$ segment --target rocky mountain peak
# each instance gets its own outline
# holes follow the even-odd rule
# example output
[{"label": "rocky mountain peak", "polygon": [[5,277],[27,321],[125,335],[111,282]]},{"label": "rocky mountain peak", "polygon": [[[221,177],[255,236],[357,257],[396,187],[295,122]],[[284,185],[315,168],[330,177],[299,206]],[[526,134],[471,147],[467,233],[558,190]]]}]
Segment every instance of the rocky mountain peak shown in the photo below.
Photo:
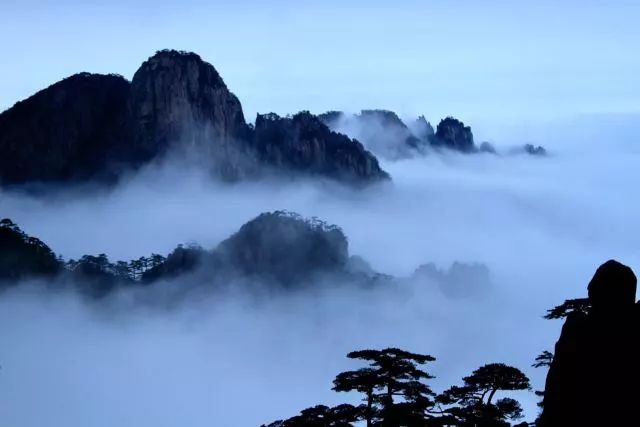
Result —
[{"label": "rocky mountain peak", "polygon": [[631,307],[635,304],[637,281],[636,276],[629,267],[614,260],[609,260],[598,268],[595,273],[588,286],[589,301],[595,310],[617,310]]},{"label": "rocky mountain peak", "polygon": [[160,51],[143,63],[133,77],[130,104],[131,118],[133,125],[134,141],[141,157],[147,157],[160,150],[166,149],[169,144],[181,141],[196,145],[209,144],[218,145],[227,144],[246,137],[248,130],[239,100],[229,91],[221,77],[212,65],[203,61],[197,54],[170,50]]},{"label": "rocky mountain peak", "polygon": [[465,125],[462,121],[452,117],[446,117],[445,119],[441,120],[436,129],[434,143],[438,145],[463,152],[472,152],[476,150],[473,135],[470,127]]}]

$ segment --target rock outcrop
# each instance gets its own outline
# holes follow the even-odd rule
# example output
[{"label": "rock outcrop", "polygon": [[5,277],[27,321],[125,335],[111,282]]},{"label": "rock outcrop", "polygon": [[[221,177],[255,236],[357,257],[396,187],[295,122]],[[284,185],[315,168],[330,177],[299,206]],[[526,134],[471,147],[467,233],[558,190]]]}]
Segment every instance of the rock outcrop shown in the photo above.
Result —
[{"label": "rock outcrop", "polygon": [[290,117],[281,117],[274,113],[257,116],[255,124],[254,143],[256,155],[260,162],[280,170],[286,170],[314,175],[335,177],[345,182],[360,183],[389,179],[388,174],[381,169],[375,156],[370,153],[357,141],[353,140],[342,134],[331,131],[317,116],[305,111]]},{"label": "rock outcrop", "polygon": [[237,152],[246,152],[250,131],[245,121],[241,105],[236,96],[231,93],[213,66],[205,62],[197,54],[172,51],[161,51],[143,63],[134,75],[131,84],[131,95],[129,101],[131,131],[137,158],[148,160],[165,151],[172,145],[175,149],[192,150],[207,157],[223,175],[232,178],[241,174],[240,165],[234,163]]},{"label": "rock outcrop", "polygon": [[610,260],[598,268],[588,287],[590,310],[586,311],[573,311],[568,315],[555,348],[555,354],[547,377],[542,414],[537,425],[543,427],[572,426],[627,426],[638,425],[640,417],[637,413],[637,403],[640,396],[638,389],[640,382],[640,345],[640,306],[635,302],[636,286],[636,277],[630,268],[615,261]]},{"label": "rock outcrop", "polygon": [[465,153],[469,153],[477,151],[474,141],[473,135],[470,127],[464,125],[464,123],[459,120],[452,117],[448,117],[442,120],[441,120],[436,129],[435,137],[433,140],[433,145],[459,151]]},{"label": "rock outcrop", "polygon": [[36,182],[85,181],[97,177],[115,179],[124,171],[138,167],[158,157],[168,155],[182,155],[203,165],[222,178],[233,180],[246,177],[259,177],[264,168],[298,174],[322,175],[333,179],[366,182],[388,178],[373,155],[365,150],[361,144],[329,131],[318,119],[307,113],[267,123],[259,115],[255,133],[245,120],[240,102],[229,90],[215,68],[193,53],[166,50],[158,52],[142,64],[135,74],[131,83],[117,75],[78,74],[55,84],[0,114],[0,184],[27,184]]}]

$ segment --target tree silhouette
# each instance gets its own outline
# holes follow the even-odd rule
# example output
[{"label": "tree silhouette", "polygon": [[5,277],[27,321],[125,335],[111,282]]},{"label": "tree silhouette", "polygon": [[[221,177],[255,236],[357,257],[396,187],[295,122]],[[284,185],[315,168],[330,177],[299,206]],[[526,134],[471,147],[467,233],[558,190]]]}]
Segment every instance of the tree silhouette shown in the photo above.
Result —
[{"label": "tree silhouette", "polygon": [[424,421],[426,410],[434,404],[431,398],[436,394],[422,381],[433,377],[417,366],[436,360],[432,356],[413,353],[395,348],[388,348],[381,350],[362,350],[349,353],[347,357],[368,362],[370,366],[354,371],[349,371],[339,374],[334,381],[333,391],[357,391],[365,394],[362,416],[368,427],[379,424],[385,426],[397,425],[402,419],[405,423],[419,418]]},{"label": "tree silhouette", "polygon": [[536,357],[535,362],[532,366],[532,367],[539,368],[544,367],[548,367],[551,365],[553,358],[554,354],[548,351],[544,351]]},{"label": "tree silhouette", "polygon": [[482,427],[490,427],[509,426],[507,419],[517,419],[522,417],[522,410],[519,403],[515,400],[510,398],[503,398],[494,402],[493,399],[498,391],[530,390],[530,382],[526,375],[516,368],[500,363],[494,363],[480,367],[469,376],[463,378],[464,385],[451,387],[436,398],[437,402],[449,407],[443,411],[450,425]]},{"label": "tree silhouette", "polygon": [[338,374],[334,381],[334,386],[332,389],[339,392],[345,392],[356,391],[365,394],[365,404],[362,409],[362,417],[366,422],[367,427],[371,427],[379,414],[379,408],[375,407],[376,402],[375,397],[376,397],[375,390],[379,387],[380,383],[376,370],[369,368],[362,368],[356,371],[349,371]]},{"label": "tree silhouette", "polygon": [[353,427],[353,423],[357,421],[359,417],[359,408],[353,406],[348,404],[343,404],[333,407],[328,407],[324,405],[319,405],[306,409],[302,410],[300,414],[289,419],[276,421],[260,427]]},{"label": "tree silhouette", "polygon": [[[536,357],[535,361],[532,365],[532,367],[537,368],[549,368],[553,360],[554,354],[548,351],[544,351]],[[541,399],[537,404],[538,408],[543,408],[544,404],[544,390],[537,390],[533,393]],[[539,415],[538,418],[539,421]]]},{"label": "tree silhouette", "polygon": [[588,314],[591,307],[590,302],[588,298],[580,298],[576,299],[570,299],[566,301],[560,305],[548,310],[544,318],[549,320],[556,319],[560,319],[565,318],[574,312],[584,314]]},{"label": "tree silhouette", "polygon": [[0,220],[0,285],[5,282],[14,281],[29,277],[52,277],[60,272],[62,265],[54,253],[45,243],[38,239],[30,236],[25,233],[14,223],[9,218]]}]

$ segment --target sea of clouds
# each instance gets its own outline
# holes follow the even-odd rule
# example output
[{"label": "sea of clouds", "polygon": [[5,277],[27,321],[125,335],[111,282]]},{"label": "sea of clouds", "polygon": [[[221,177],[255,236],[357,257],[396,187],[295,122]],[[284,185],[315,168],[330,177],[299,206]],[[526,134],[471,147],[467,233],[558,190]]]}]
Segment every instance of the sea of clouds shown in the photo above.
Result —
[{"label": "sea of clouds", "polygon": [[[27,284],[0,294],[0,424],[10,426],[240,426],[252,426],[293,415],[307,406],[354,401],[359,397],[330,392],[331,381],[339,371],[361,366],[345,358],[347,352],[361,348],[394,346],[434,355],[437,360],[428,367],[436,391],[453,384],[482,364],[501,361],[519,367],[531,376],[535,390],[543,388],[545,371],[529,367],[539,352],[552,349],[562,324],[541,319],[546,310],[568,298],[585,296],[587,282],[599,264],[613,257],[636,269],[640,266],[640,204],[637,199],[640,157],[637,134],[612,125],[604,130],[591,122],[541,130],[535,142],[548,146],[549,157],[440,154],[382,164],[394,181],[359,191],[329,183],[307,180],[220,184],[196,168],[180,164],[157,164],[129,177],[113,190],[58,189],[36,196],[14,191],[0,191],[0,216],[12,218],[26,233],[38,237],[66,259],[105,252],[112,260],[169,252],[179,243],[196,242],[209,249],[261,212],[284,209],[339,225],[349,238],[350,253],[365,258],[377,272],[408,277],[421,263],[432,262],[445,269],[455,261],[484,263],[490,270],[492,284],[466,298],[450,298],[427,282],[405,282],[403,291],[361,291],[342,283],[311,292],[256,299],[245,291],[191,300],[172,309],[137,306],[126,299],[90,304],[71,292],[43,292],[40,284]],[[530,421],[535,417],[537,397],[530,393],[517,393]]]}]

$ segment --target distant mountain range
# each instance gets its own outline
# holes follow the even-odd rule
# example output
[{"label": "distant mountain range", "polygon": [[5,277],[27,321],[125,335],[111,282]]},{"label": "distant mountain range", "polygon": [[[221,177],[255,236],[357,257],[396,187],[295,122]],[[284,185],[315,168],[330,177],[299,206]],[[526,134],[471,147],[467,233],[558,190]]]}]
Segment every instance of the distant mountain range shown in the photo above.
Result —
[{"label": "distant mountain range", "polygon": [[196,245],[179,245],[168,255],[153,254],[128,261],[110,261],[106,254],[85,255],[76,260],[65,260],[41,240],[24,232],[10,219],[0,220],[0,292],[27,281],[34,281],[54,288],[71,286],[87,297],[101,298],[120,290],[133,289],[143,290],[154,284],[169,283],[169,289],[182,294],[197,290],[217,290],[229,288],[252,290],[287,291],[305,290],[317,286],[353,286],[368,289],[397,286],[407,281],[435,283],[446,296],[465,297],[481,294],[490,288],[489,271],[483,265],[454,263],[449,270],[441,270],[431,263],[420,266],[411,277],[399,278],[377,272],[362,258],[349,254],[348,239],[341,228],[315,218],[306,219],[294,213],[284,211],[264,212],[243,225],[240,229],[211,249],[206,249]]},{"label": "distant mountain range", "polygon": [[215,68],[193,53],[163,49],[142,64],[129,83],[123,76],[80,73],[62,80],[22,101],[0,114],[0,185],[97,180],[114,181],[123,173],[168,155],[187,157],[204,165],[216,176],[225,180],[234,180],[259,177],[271,172],[289,175],[321,176],[351,184],[367,184],[389,179],[389,175],[381,168],[375,155],[396,159],[424,153],[427,148],[447,148],[466,153],[482,151],[475,145],[470,127],[451,117],[442,120],[435,131],[423,117],[407,126],[392,112],[381,110],[364,110],[358,116],[332,112],[317,116],[305,111],[285,118],[274,114],[258,114],[254,125],[246,123],[240,101],[227,87]]}]

